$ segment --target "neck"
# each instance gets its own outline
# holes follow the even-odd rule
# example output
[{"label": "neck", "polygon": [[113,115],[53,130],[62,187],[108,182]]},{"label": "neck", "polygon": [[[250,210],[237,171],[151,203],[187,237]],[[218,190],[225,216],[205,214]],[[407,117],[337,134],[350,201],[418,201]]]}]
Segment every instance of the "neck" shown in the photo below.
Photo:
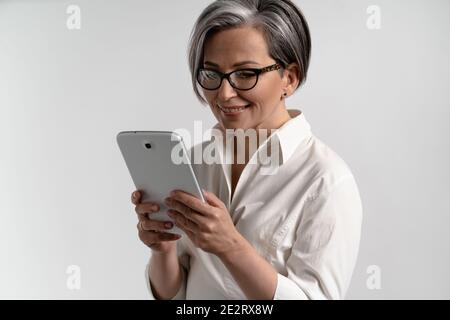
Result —
[{"label": "neck", "polygon": [[[266,139],[270,137],[274,130],[279,128],[285,123],[291,119],[291,117],[284,104],[284,99],[280,104],[272,113],[268,115],[265,121],[255,127],[256,132],[257,144],[256,148],[258,148]],[[244,145],[245,149],[245,154],[246,164],[251,156],[249,153],[249,140],[246,136]],[[237,148],[238,142],[237,137],[234,137],[234,154],[236,158],[238,152]],[[267,137],[263,136],[262,138],[267,138],[260,141],[259,133],[261,129],[263,130],[267,130]]]},{"label": "neck", "polygon": [[266,117],[262,122],[255,127],[256,130],[263,129],[271,130],[273,129],[277,129],[283,125],[286,122],[291,119],[291,117],[284,103],[283,99],[276,108],[269,114]]}]

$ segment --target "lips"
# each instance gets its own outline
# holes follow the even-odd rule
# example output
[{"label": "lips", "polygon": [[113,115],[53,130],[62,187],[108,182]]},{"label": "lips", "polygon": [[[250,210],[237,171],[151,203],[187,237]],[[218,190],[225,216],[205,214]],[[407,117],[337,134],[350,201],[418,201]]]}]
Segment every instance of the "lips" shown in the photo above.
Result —
[{"label": "lips", "polygon": [[239,112],[250,106],[250,104],[244,105],[222,106],[218,104],[217,103],[217,107],[222,111],[225,113],[230,113]]}]

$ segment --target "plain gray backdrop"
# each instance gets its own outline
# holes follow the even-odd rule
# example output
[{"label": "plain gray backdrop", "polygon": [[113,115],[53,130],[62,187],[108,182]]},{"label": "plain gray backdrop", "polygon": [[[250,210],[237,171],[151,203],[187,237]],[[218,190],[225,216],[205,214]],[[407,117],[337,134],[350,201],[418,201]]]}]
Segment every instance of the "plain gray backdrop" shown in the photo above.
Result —
[{"label": "plain gray backdrop", "polygon": [[[197,101],[192,91],[186,55],[189,34],[198,15],[210,1],[117,1],[50,1],[0,1],[0,298],[49,299],[148,299],[143,272],[151,251],[138,240],[136,226],[137,218],[129,198],[134,187],[116,143],[116,134],[123,130],[169,130],[184,128],[192,132],[194,121],[202,121],[204,131],[216,123],[210,110]],[[450,2],[446,0],[378,0],[296,0],[309,22],[313,42],[311,63],[306,84],[286,102],[288,107],[301,109],[311,124],[313,133],[331,147],[348,163],[358,182],[363,203],[364,219],[359,257],[347,299],[450,298],[450,254],[449,153]],[[81,10],[81,30],[68,30],[68,5],[78,5]],[[374,30],[367,27],[369,5],[377,5],[381,10],[381,28]],[[80,290],[70,290],[67,284],[71,264],[81,269]],[[381,285],[379,289],[370,289],[368,267],[379,266]]]}]

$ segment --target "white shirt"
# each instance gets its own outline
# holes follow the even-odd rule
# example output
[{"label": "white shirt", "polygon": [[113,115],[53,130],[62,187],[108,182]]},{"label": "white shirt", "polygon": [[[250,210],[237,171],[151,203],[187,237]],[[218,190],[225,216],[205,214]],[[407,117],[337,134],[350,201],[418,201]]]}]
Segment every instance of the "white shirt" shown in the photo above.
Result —
[{"label": "white shirt", "polygon": [[[281,151],[280,164],[275,175],[261,174],[261,164],[248,163],[242,171],[231,202],[231,165],[224,162],[215,164],[193,164],[194,171],[202,188],[212,192],[222,200],[229,210],[236,228],[249,242],[278,272],[278,280],[274,299],[343,299],[349,286],[358,253],[362,220],[362,206],[357,185],[349,167],[337,154],[311,133],[310,126],[301,110],[288,109],[292,118],[275,131],[265,142],[275,139]],[[218,257],[195,247],[186,235],[177,241],[179,261],[183,267],[183,285],[173,299],[246,299],[245,295]],[[149,262],[144,273],[150,295],[154,299],[149,281]],[[201,146],[205,148],[212,140],[193,146],[190,151]],[[263,143],[255,153],[262,152],[270,143]]]}]

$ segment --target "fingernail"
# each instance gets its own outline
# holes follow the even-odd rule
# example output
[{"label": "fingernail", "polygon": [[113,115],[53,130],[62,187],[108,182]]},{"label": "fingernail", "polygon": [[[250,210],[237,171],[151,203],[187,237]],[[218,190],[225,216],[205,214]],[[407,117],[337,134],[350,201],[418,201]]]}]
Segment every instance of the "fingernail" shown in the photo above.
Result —
[{"label": "fingernail", "polygon": [[173,227],[173,223],[171,222],[167,222],[164,224],[165,228],[170,229]]}]

